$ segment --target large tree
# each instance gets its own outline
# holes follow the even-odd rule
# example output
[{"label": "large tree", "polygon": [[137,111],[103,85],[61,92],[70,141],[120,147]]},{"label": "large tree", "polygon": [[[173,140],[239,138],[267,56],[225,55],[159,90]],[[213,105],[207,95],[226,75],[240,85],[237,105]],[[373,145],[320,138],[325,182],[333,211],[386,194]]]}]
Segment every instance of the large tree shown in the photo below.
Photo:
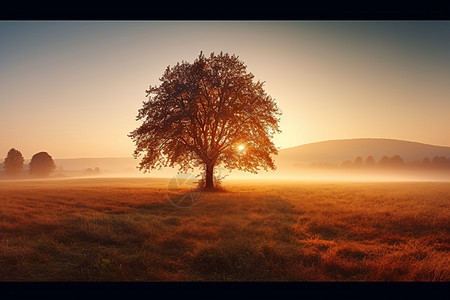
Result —
[{"label": "large tree", "polygon": [[247,67],[237,56],[221,53],[217,55],[213,53],[207,58],[201,51],[199,57],[192,63],[183,61],[172,67],[168,66],[160,80],[160,86],[150,86],[146,93],[148,100],[144,102],[135,120],[142,120],[142,125],[129,134],[137,146],[134,152],[135,158],[143,154],[139,168],[145,172],[158,168],[179,166],[180,171],[192,170],[196,167],[203,167],[205,172],[205,188],[214,188],[214,166],[221,165],[228,169],[235,169],[256,173],[260,167],[266,170],[275,168],[271,155],[279,153],[272,140],[274,134],[280,132],[278,124],[280,112],[274,100],[263,89],[264,82],[254,80],[254,75],[247,71]]},{"label": "large tree", "polygon": [[21,152],[20,151],[13,148],[11,148],[8,152],[6,157],[4,161],[4,167],[5,171],[8,176],[14,176],[18,175],[21,171],[23,167],[24,162],[24,158]]},{"label": "large tree", "polygon": [[29,164],[29,169],[30,175],[37,177],[46,177],[50,175],[56,168],[56,166],[51,156],[46,152],[41,152],[34,154]]}]

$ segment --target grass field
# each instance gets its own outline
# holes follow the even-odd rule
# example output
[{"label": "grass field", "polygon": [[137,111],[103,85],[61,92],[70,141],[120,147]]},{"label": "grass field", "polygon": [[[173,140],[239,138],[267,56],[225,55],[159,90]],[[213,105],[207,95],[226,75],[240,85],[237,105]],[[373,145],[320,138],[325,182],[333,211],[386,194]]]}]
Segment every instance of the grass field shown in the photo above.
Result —
[{"label": "grass field", "polygon": [[361,183],[224,181],[224,192],[203,192],[193,206],[180,209],[169,202],[167,195],[169,181],[165,179],[108,178],[35,181],[0,181],[0,281],[450,281],[450,183],[429,182]]}]

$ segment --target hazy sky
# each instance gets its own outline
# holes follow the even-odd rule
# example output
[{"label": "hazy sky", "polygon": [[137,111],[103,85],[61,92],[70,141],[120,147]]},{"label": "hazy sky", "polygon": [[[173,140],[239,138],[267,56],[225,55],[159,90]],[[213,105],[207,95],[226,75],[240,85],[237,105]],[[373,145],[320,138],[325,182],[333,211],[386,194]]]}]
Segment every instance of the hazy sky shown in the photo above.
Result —
[{"label": "hazy sky", "polygon": [[135,146],[127,134],[140,125],[135,119],[149,85],[156,85],[167,66],[184,60],[192,62],[202,50],[206,54],[222,51],[238,55],[257,79],[266,82],[265,89],[276,101],[283,112],[281,124],[282,133],[275,138],[276,145],[282,148],[325,140],[370,137],[394,138],[446,146],[450,145],[450,21],[372,21],[238,21],[177,21],[0,21],[0,160],[12,146],[21,151],[26,159],[40,151],[46,151],[55,158],[131,156]]}]

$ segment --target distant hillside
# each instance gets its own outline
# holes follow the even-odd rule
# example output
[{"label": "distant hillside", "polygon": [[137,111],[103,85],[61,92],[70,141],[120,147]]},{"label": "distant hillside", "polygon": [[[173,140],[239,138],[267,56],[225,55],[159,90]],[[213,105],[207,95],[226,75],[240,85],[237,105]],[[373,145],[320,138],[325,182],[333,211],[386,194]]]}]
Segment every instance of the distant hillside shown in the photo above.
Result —
[{"label": "distant hillside", "polygon": [[[138,170],[137,166],[139,165],[140,159],[135,159],[132,157],[113,157],[111,158],[84,158],[54,159],[56,168],[52,175],[57,177],[66,176],[70,177],[83,176],[136,176],[159,177],[171,177],[177,174],[177,169],[168,168],[164,168],[161,170],[154,170],[150,173],[143,174],[144,172]],[[30,159],[25,159],[22,177],[27,177],[29,168]],[[5,177],[3,165],[4,164],[0,163],[0,179]],[[94,170],[97,168],[99,169],[99,173],[87,172],[88,169]]]},{"label": "distant hillside", "polygon": [[[132,157],[114,157],[112,158],[82,158],[60,159],[53,159],[57,167],[54,173],[59,173],[71,175],[73,171],[78,172],[83,171],[89,168],[94,169],[99,168],[101,175],[113,175],[136,176],[140,176],[144,175],[144,172],[138,170],[138,166],[141,159],[135,159]],[[176,170],[167,168],[162,170],[154,170],[151,172],[151,176],[160,177],[173,176]]]},{"label": "distant hillside", "polygon": [[135,171],[138,164],[140,161],[131,157],[118,157],[116,158],[83,158],[61,159],[54,159],[55,164],[57,165],[57,169],[61,168],[65,170],[81,170],[89,168],[93,168],[97,167],[103,170],[114,172]]},{"label": "distant hillside", "polygon": [[325,163],[338,164],[346,160],[353,160],[360,155],[364,159],[370,155],[378,162],[385,155],[390,156],[399,155],[403,158],[405,162],[420,161],[427,157],[431,159],[436,156],[450,157],[450,147],[438,146],[414,142],[399,140],[375,138],[363,138],[359,139],[333,140],[308,144],[280,150],[279,155],[275,157],[276,162],[282,165],[293,164]]},{"label": "distant hillside", "polygon": [[[438,146],[414,142],[399,140],[376,138],[362,138],[360,139],[333,140],[307,144],[280,150],[278,155],[274,157],[277,168],[277,172],[259,172],[263,174],[271,175],[288,173],[291,174],[299,172],[298,167],[305,166],[309,166],[314,163],[338,165],[347,160],[354,161],[356,157],[361,156],[364,161],[368,155],[372,156],[378,163],[383,156],[391,157],[395,155],[401,156],[406,163],[421,161],[427,156],[430,160],[437,156],[442,156],[448,159],[450,158],[450,147]],[[53,174],[56,176],[80,176],[85,175],[88,168],[92,169],[99,168],[101,176],[112,176],[119,175],[130,176],[171,177],[177,174],[177,169],[167,168],[160,170],[154,170],[149,174],[145,174],[137,169],[140,159],[135,159],[131,157],[120,157],[116,158],[84,158],[62,159],[54,159],[57,168]],[[29,158],[25,162],[24,172],[26,173],[28,169]],[[233,174],[249,174],[235,170]],[[0,162],[0,176],[4,173]],[[311,173],[304,173],[309,176]]]}]

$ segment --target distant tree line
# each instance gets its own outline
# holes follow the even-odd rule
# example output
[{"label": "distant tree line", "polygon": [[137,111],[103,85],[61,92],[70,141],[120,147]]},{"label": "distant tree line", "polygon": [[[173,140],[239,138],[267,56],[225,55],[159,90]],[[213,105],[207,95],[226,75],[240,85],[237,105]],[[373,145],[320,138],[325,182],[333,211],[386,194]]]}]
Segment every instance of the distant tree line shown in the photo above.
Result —
[{"label": "distant tree line", "polygon": [[[57,168],[51,156],[46,152],[40,152],[35,154],[34,154],[29,164],[29,174],[33,177],[47,177]],[[5,171],[5,175],[10,178],[17,178],[22,174],[24,165],[24,158],[21,152],[12,147],[8,152],[6,157],[3,163],[3,167]]]},{"label": "distant tree line", "polygon": [[376,167],[381,168],[404,168],[409,167],[423,169],[450,169],[450,159],[443,156],[436,156],[431,159],[427,157],[420,161],[406,162],[400,155],[396,155],[389,157],[385,155],[377,162],[375,160],[372,156],[368,155],[364,160],[361,156],[356,157],[353,161],[349,160],[343,161],[339,167],[346,168],[372,168]]},{"label": "distant tree line", "polygon": [[96,169],[90,168],[85,169],[83,173],[84,173],[84,175],[88,176],[92,176],[99,175],[101,172],[99,168],[97,167],[94,168]]}]

